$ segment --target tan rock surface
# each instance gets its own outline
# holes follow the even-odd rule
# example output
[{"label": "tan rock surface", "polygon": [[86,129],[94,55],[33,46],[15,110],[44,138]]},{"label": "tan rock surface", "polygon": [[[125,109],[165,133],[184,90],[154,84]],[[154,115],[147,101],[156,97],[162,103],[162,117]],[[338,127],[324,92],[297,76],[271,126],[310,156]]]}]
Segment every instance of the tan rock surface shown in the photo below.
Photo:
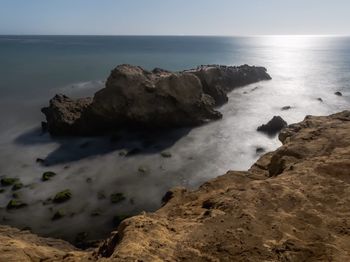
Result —
[{"label": "tan rock surface", "polygon": [[[52,247],[52,254],[69,253],[68,259],[91,259],[95,261],[250,261],[350,261],[350,110],[326,117],[308,117],[301,123],[292,125],[282,131],[279,137],[284,145],[274,152],[266,154],[256,162],[249,171],[243,172],[231,171],[202,185],[197,191],[191,191],[181,188],[174,189],[163,198],[167,203],[155,213],[146,213],[127,219],[119,226],[118,230],[96,250],[92,253],[84,253]],[[9,241],[0,233],[0,241]],[[18,236],[8,237],[16,241]],[[37,248],[47,248],[44,244]],[[26,242],[22,245],[33,245]]]}]

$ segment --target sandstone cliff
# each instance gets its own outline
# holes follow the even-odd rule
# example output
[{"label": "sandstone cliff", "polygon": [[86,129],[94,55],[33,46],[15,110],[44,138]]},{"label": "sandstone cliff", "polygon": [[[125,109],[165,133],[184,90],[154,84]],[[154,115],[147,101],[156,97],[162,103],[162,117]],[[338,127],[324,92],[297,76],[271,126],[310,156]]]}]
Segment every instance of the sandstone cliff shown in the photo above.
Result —
[{"label": "sandstone cliff", "polygon": [[21,261],[41,261],[38,259],[57,256],[67,261],[121,261],[349,261],[350,257],[350,110],[325,117],[307,117],[300,123],[291,125],[283,130],[279,137],[283,144],[279,149],[263,156],[246,172],[231,171],[204,184],[197,191],[189,191],[183,188],[174,189],[166,194],[163,207],[154,213],[145,213],[123,221],[116,232],[108,239],[101,244],[100,248],[90,252],[75,251],[72,247],[63,247],[59,245],[49,245],[47,239],[34,240],[36,236],[26,237],[18,233],[0,231],[0,261],[8,261],[22,253],[22,246],[31,247]]}]

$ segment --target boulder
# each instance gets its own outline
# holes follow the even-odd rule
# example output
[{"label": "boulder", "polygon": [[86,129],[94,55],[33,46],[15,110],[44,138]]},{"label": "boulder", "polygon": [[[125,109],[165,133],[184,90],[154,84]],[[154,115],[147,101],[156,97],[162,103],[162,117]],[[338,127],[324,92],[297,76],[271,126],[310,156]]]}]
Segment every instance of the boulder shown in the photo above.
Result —
[{"label": "boulder", "polygon": [[253,67],[246,65],[238,67],[212,65],[199,67],[195,69],[181,72],[171,72],[158,68],[150,72],[140,67],[123,64],[116,67],[111,73],[104,88],[99,91],[91,98],[72,99],[64,95],[57,95],[51,100],[49,106],[42,109],[47,121],[45,128],[53,135],[93,135],[112,131],[124,126],[140,126],[154,128],[162,128],[192,126],[199,125],[222,117],[221,113],[213,108],[227,102],[227,93],[235,87],[271,78],[263,67]]},{"label": "boulder", "polygon": [[275,135],[285,127],[288,125],[286,121],[284,121],[282,117],[278,116],[274,116],[267,124],[264,124],[258,127],[257,130],[258,131],[266,133],[269,135]]}]

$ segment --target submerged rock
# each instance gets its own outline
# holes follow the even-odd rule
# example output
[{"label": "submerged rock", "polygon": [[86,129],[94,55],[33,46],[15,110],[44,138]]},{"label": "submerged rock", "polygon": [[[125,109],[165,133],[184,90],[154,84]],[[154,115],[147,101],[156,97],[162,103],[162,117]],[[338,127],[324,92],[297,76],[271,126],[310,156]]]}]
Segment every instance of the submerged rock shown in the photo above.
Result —
[{"label": "submerged rock", "polygon": [[285,106],[280,109],[283,111],[284,111],[292,109],[292,107],[290,106]]},{"label": "submerged rock", "polygon": [[20,200],[16,199],[12,199],[12,201],[11,199],[7,205],[7,209],[11,210],[12,209],[17,209],[22,208],[27,206],[28,205]]},{"label": "submerged rock", "polygon": [[92,135],[115,130],[123,126],[143,126],[153,128],[192,126],[199,125],[222,117],[221,113],[215,110],[214,107],[227,101],[226,93],[236,87],[271,78],[266,72],[266,68],[247,66],[233,67],[214,65],[204,66],[191,70],[176,73],[158,69],[151,72],[147,71],[140,67],[128,65],[119,65],[111,73],[104,88],[97,92],[93,98],[72,99],[64,95],[56,95],[50,102],[50,106],[42,109],[46,117],[48,131],[53,135]]},{"label": "submerged rock", "polygon": [[51,179],[52,177],[56,176],[56,173],[51,171],[46,171],[48,172],[44,172],[42,176],[42,181],[47,181]]},{"label": "submerged rock", "polygon": [[72,195],[71,191],[68,189],[65,190],[60,192],[59,192],[54,196],[53,201],[53,202],[58,203],[62,203],[68,201],[70,198],[71,200]]},{"label": "submerged rock", "polygon": [[54,214],[52,218],[52,220],[58,220],[64,217],[65,215],[65,211],[61,209],[59,210],[57,210]]},{"label": "submerged rock", "polygon": [[12,190],[13,191],[15,191],[20,189],[25,185],[21,184],[23,183],[17,182],[13,185]]},{"label": "submerged rock", "polygon": [[164,158],[171,158],[172,156],[172,154],[171,153],[167,151],[163,151],[162,153],[161,151],[161,156]]},{"label": "submerged rock", "polygon": [[18,182],[20,180],[17,178],[13,178],[5,177],[1,179],[0,182],[2,186],[11,186]]},{"label": "submerged rock", "polygon": [[124,193],[114,193],[113,195],[112,193],[110,197],[111,203],[116,204],[121,202],[125,200],[126,199],[124,195],[122,194]]},{"label": "submerged rock", "polygon": [[334,93],[334,94],[338,96],[342,96],[342,93],[338,91]]},{"label": "submerged rock", "polygon": [[279,116],[275,116],[266,124],[264,124],[258,127],[257,130],[258,131],[266,133],[269,135],[275,135],[285,127],[288,125],[286,121],[285,121]]}]

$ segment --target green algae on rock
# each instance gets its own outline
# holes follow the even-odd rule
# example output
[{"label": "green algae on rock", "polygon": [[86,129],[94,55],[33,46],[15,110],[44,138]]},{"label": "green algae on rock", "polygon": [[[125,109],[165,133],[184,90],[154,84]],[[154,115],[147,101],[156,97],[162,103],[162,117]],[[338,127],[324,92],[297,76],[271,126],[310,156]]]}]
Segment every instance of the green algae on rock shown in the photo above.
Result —
[{"label": "green algae on rock", "polygon": [[44,172],[42,176],[42,181],[47,181],[51,179],[52,177],[56,176],[56,173],[51,171],[47,171],[49,172]]},{"label": "green algae on rock", "polygon": [[11,199],[7,205],[7,209],[18,209],[26,206],[28,205],[20,200],[16,199],[12,199],[12,201]]},{"label": "green algae on rock", "polygon": [[69,189],[65,189],[67,190],[64,190],[60,192],[58,192],[55,196],[53,200],[53,202],[58,203],[62,203],[67,201],[72,197],[72,193],[71,192]]}]

